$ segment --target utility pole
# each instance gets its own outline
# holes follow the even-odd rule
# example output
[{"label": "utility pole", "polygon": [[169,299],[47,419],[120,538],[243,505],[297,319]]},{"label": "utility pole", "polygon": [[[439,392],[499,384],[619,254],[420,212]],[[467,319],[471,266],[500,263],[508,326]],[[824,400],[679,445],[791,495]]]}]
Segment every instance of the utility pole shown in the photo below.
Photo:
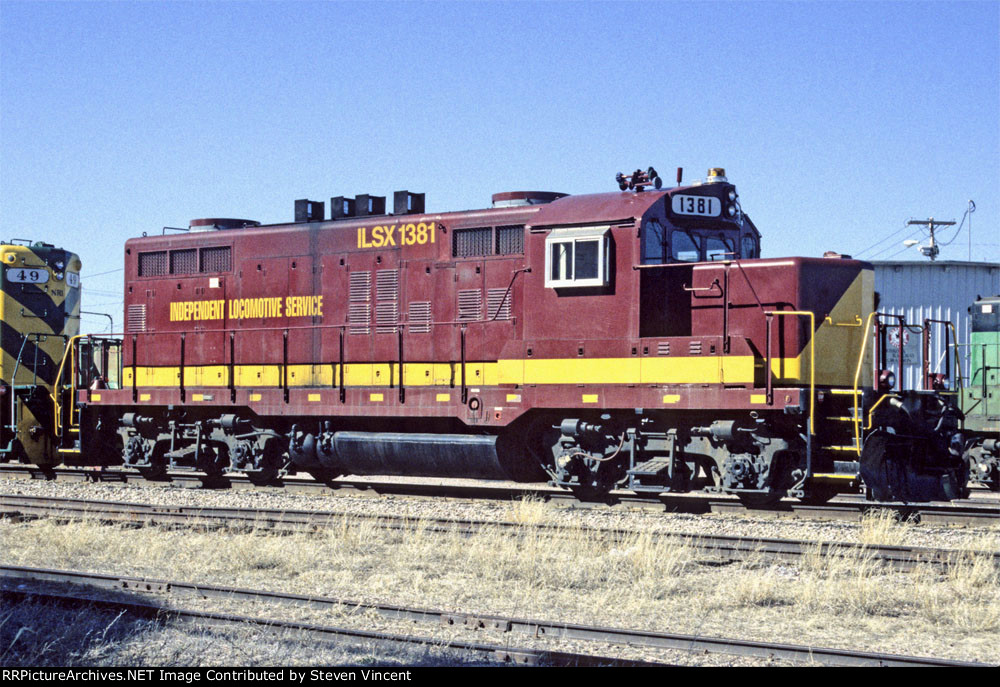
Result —
[{"label": "utility pole", "polygon": [[919,225],[928,227],[930,234],[930,242],[928,246],[921,246],[919,250],[923,255],[928,257],[931,261],[935,260],[939,253],[939,247],[936,245],[934,232],[937,227],[956,225],[956,221],[937,221],[930,217],[928,220],[909,220],[906,225]]}]

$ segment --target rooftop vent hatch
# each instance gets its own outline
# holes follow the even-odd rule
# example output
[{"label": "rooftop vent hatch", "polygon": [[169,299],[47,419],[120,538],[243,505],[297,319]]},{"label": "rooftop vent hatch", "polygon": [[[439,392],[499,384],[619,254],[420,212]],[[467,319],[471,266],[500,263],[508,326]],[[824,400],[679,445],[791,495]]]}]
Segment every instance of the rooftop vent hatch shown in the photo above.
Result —
[{"label": "rooftop vent hatch", "polygon": [[219,230],[237,229],[260,226],[260,222],[246,219],[226,218],[205,218],[201,219],[194,219],[189,222],[189,231],[194,232],[203,232]]},{"label": "rooftop vent hatch", "polygon": [[497,193],[492,195],[492,204],[493,208],[511,207],[544,204],[548,203],[568,195],[567,193],[536,191],[518,191],[514,192],[507,192]]}]

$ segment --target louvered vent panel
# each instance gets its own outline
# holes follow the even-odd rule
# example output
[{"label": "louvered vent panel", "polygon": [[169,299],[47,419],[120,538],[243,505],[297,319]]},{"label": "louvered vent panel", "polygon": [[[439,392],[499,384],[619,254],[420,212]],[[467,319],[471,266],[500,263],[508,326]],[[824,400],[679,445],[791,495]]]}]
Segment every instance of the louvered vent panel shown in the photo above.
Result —
[{"label": "louvered vent panel", "polygon": [[189,274],[198,272],[198,258],[196,249],[188,249],[184,250],[170,251],[170,274]]},{"label": "louvered vent panel", "polygon": [[395,270],[382,270],[376,273],[376,333],[395,333],[398,322],[398,311],[399,271]]},{"label": "louvered vent panel", "polygon": [[359,271],[350,273],[349,284],[349,306],[348,315],[349,333],[359,335],[370,334],[371,330],[371,273],[367,271]]},{"label": "louvered vent panel", "polygon": [[409,304],[408,323],[408,328],[410,333],[429,333],[431,328],[431,302],[422,301],[420,302],[412,302]]},{"label": "louvered vent panel", "polygon": [[494,289],[489,289],[487,295],[487,320],[509,320],[511,317],[511,303],[513,296],[513,292],[512,288],[508,293],[508,288],[498,288]]},{"label": "louvered vent panel", "polygon": [[138,276],[161,276],[167,274],[167,251],[157,251],[155,252],[149,252],[139,253],[138,258]]},{"label": "louvered vent panel", "polygon": [[468,290],[459,290],[458,295],[458,321],[479,321],[482,317],[482,289],[470,289]]},{"label": "louvered vent panel", "polygon": [[376,333],[390,333],[395,332],[398,318],[399,270],[382,270],[376,273]]},{"label": "louvered vent panel", "polygon": [[128,306],[127,319],[127,332],[146,332],[146,304],[133,304]]},{"label": "louvered vent panel", "polygon": [[690,343],[689,350],[690,355],[700,355],[702,352],[702,341],[694,341]]},{"label": "louvered vent panel", "polygon": [[657,349],[657,354],[661,356],[666,356],[670,355],[670,342],[668,341],[658,342]]},{"label": "louvered vent panel", "polygon": [[496,253],[501,255],[520,254],[524,252],[523,244],[524,226],[522,225],[514,226],[501,226],[496,228],[496,240],[497,246]]},{"label": "louvered vent panel", "polygon": [[392,333],[397,330],[398,314],[397,302],[388,302],[376,303],[376,333]]}]

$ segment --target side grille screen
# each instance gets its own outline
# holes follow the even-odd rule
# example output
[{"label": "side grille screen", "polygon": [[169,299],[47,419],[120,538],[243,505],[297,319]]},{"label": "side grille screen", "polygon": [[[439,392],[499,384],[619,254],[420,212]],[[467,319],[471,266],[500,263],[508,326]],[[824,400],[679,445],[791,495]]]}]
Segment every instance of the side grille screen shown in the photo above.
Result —
[{"label": "side grille screen", "polygon": [[524,229],[523,225],[518,225],[514,226],[505,226],[497,227],[496,234],[496,253],[501,255],[520,254],[524,253]]},{"label": "side grille screen", "polygon": [[484,256],[492,254],[492,227],[461,229],[453,231],[453,257],[465,257]]},{"label": "side grille screen", "polygon": [[222,247],[211,247],[202,249],[200,257],[201,262],[200,269],[201,272],[226,272],[231,271],[232,267],[231,252],[231,247],[226,246]]},{"label": "side grille screen", "polygon": [[189,274],[198,272],[197,249],[187,249],[185,250],[170,251],[170,274]]},{"label": "side grille screen", "polygon": [[167,274],[167,251],[138,253],[138,276],[159,276]]}]

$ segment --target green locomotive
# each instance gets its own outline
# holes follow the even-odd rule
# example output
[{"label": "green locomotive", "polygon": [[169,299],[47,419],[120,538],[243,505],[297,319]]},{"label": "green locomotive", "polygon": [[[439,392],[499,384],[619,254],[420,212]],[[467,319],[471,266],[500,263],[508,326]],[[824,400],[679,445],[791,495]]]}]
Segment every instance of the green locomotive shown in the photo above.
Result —
[{"label": "green locomotive", "polygon": [[969,357],[970,367],[967,384],[962,393],[962,409],[965,415],[965,454],[970,467],[970,480],[984,484],[994,491],[1000,491],[1000,296],[978,298],[969,309],[971,320],[971,331],[969,345]]}]

